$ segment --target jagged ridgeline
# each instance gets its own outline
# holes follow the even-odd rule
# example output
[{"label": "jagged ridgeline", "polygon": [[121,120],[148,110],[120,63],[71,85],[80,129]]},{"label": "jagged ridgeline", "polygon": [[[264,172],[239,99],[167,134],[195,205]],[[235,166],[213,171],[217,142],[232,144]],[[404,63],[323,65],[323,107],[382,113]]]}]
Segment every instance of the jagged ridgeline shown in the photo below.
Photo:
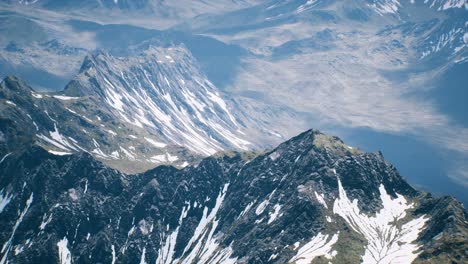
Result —
[{"label": "jagged ridgeline", "polygon": [[[217,89],[200,70],[190,52],[183,46],[164,48],[151,46],[138,53],[123,57],[117,57],[101,51],[86,57],[78,74],[60,93],[41,93],[36,91],[18,77],[7,77],[0,84],[0,97],[2,101],[0,117],[5,123],[12,122],[23,133],[28,134],[30,139],[54,155],[66,155],[79,152],[87,152],[110,167],[129,173],[142,172],[161,164],[170,164],[180,168],[197,162],[202,158],[227,149],[243,151],[257,149],[269,142],[277,142],[282,137],[277,133],[268,131],[261,122],[244,113],[234,101]],[[18,142],[10,139],[20,136],[13,133],[6,132],[9,142]],[[7,150],[13,151],[16,146],[9,146]]]},{"label": "jagged ridgeline", "polygon": [[3,154],[0,163],[0,221],[1,263],[265,263],[467,263],[467,233],[466,213],[462,205],[450,197],[436,198],[413,189],[379,153],[364,153],[357,149],[346,145],[340,140],[315,131],[308,131],[263,154],[232,153],[215,155],[204,159],[196,166],[188,166],[182,169],[163,165],[142,174],[128,175],[107,167],[85,152],[69,155],[55,155],[37,146],[26,146],[22,150]]}]

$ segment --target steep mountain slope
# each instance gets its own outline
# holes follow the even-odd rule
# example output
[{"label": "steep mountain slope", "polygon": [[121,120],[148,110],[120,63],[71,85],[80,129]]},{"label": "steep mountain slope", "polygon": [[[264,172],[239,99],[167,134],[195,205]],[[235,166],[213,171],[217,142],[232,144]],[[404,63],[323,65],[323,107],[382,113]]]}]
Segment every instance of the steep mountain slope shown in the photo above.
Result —
[{"label": "steep mountain slope", "polygon": [[128,122],[157,134],[165,142],[169,142],[173,144],[182,144],[192,151],[201,154],[209,155],[231,146],[236,149],[247,150],[251,143],[243,139],[242,125],[233,115],[215,87],[206,78],[197,67],[192,56],[183,48],[151,48],[147,50],[140,56],[120,58],[101,53],[85,59],[80,73],[75,80],[65,88],[64,94],[71,96],[92,96],[103,102],[123,122]]},{"label": "steep mountain slope", "polygon": [[[222,150],[243,150],[254,149],[270,140],[278,140],[277,134],[265,132],[264,126],[237,110],[233,111],[234,101],[226,101],[214,85],[210,83],[197,67],[192,56],[182,46],[171,48],[149,48],[142,54],[125,57],[115,57],[103,52],[88,56],[84,62],[79,75],[60,93],[38,93],[18,78],[8,77],[0,84],[1,118],[7,122],[14,122],[18,131],[23,131],[29,135],[29,141],[33,141],[57,155],[65,155],[77,152],[87,152],[108,165],[126,172],[141,172],[161,164],[170,164],[183,167],[195,161],[200,157],[210,155]],[[264,140],[255,145],[246,140],[249,136],[257,136],[265,133]],[[1,128],[4,134],[10,135],[6,142],[15,137],[15,132],[9,133],[7,124]],[[9,146],[5,151],[14,151],[15,147]]]},{"label": "steep mountain slope", "polygon": [[[8,77],[0,83],[0,117],[3,123],[0,127],[3,138],[0,149],[6,153],[17,151],[23,147],[33,144],[37,144],[57,155],[68,155],[75,152],[88,152],[98,159],[113,167],[129,172],[134,171],[143,171],[156,165],[169,163],[179,166],[185,166],[197,159],[197,155],[180,146],[167,144],[157,141],[155,136],[142,129],[115,120],[114,116],[101,106],[95,98],[89,97],[84,98],[70,97],[53,94],[38,93],[21,80],[13,77]],[[23,134],[20,141],[16,140],[18,133]]]},{"label": "steep mountain slope", "polygon": [[178,170],[172,167],[162,166],[143,174],[126,175],[107,168],[85,153],[67,156],[54,156],[36,146],[3,158],[0,164],[0,180],[1,200],[0,221],[5,228],[0,232],[0,239],[3,244],[2,262],[37,263],[54,260],[61,263],[126,263],[130,262],[151,263],[311,263],[377,263],[431,263],[467,262],[467,228],[466,213],[460,203],[448,197],[438,198],[416,191],[404,181],[395,169],[383,159],[380,153],[365,153],[346,145],[337,138],[327,136],[315,131],[308,131],[261,155],[232,153],[204,159],[199,165]]}]

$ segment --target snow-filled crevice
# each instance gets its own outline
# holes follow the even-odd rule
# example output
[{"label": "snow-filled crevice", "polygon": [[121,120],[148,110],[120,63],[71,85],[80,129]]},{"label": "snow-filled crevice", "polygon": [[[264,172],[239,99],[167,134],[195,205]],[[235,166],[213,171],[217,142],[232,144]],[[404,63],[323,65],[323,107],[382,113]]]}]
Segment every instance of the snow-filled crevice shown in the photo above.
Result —
[{"label": "snow-filled crevice", "polygon": [[288,262],[299,264],[306,264],[311,263],[313,259],[319,256],[324,256],[328,259],[332,259],[336,254],[337,252],[332,249],[333,245],[338,241],[339,233],[332,236],[327,235],[320,233],[315,236],[307,243],[302,246],[298,249],[297,254]]},{"label": "snow-filled crevice", "polygon": [[411,263],[418,255],[419,246],[415,242],[428,219],[425,215],[419,217],[409,221],[404,222],[408,210],[413,208],[413,204],[408,202],[402,195],[397,194],[397,198],[393,199],[389,195],[381,183],[379,190],[383,208],[372,217],[360,212],[357,199],[350,201],[338,177],[339,193],[339,197],[334,201],[333,212],[341,216],[354,231],[362,235],[368,242],[365,248],[365,252],[363,256],[363,263],[379,263],[384,264],[407,263]]},{"label": "snow-filled crevice", "polygon": [[68,239],[65,237],[57,243],[57,245],[59,253],[59,258],[60,264],[71,264],[72,262],[72,258],[70,250],[68,248]]},{"label": "snow-filled crevice", "polygon": [[182,264],[197,263],[204,264],[227,263],[235,263],[237,259],[235,258],[231,258],[233,251],[231,247],[222,248],[216,238],[215,232],[218,226],[218,220],[216,217],[226,195],[229,184],[225,184],[222,190],[217,197],[214,208],[208,213],[209,209],[205,207],[201,218],[192,236],[186,245],[180,257],[176,259],[174,258],[175,251],[174,251],[177,240],[179,229],[190,208],[190,202],[188,207],[183,208],[179,221],[179,225],[171,234],[167,236],[158,253],[156,264],[165,264],[178,263]]},{"label": "snow-filled crevice", "polygon": [[19,216],[13,228],[10,238],[6,241],[1,250],[1,252],[3,255],[2,259],[0,260],[0,264],[8,263],[8,255],[12,247],[12,243],[17,229],[23,220],[23,219],[27,213],[33,201],[33,194],[32,192],[29,198],[26,202],[26,206],[25,207]]}]

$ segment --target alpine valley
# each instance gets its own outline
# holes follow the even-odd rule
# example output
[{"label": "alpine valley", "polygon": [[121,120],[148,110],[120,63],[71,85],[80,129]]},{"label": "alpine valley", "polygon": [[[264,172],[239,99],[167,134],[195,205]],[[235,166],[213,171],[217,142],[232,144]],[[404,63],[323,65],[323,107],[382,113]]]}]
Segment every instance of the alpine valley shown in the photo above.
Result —
[{"label": "alpine valley", "polygon": [[[468,48],[468,4],[462,0],[280,0],[183,0],[173,1],[151,0],[0,0],[0,255],[0,264],[15,263],[138,263],[142,264],[343,263],[389,264],[400,263],[468,263],[468,215],[462,202],[467,203],[468,122],[466,118],[467,94],[458,87],[467,82]],[[385,145],[383,152],[364,150],[375,140],[375,149]],[[413,153],[431,156],[430,162]],[[388,162],[387,149],[396,166]],[[365,147],[349,146],[361,141]],[[349,141],[328,134],[344,135]],[[398,137],[397,144],[387,138]]]}]

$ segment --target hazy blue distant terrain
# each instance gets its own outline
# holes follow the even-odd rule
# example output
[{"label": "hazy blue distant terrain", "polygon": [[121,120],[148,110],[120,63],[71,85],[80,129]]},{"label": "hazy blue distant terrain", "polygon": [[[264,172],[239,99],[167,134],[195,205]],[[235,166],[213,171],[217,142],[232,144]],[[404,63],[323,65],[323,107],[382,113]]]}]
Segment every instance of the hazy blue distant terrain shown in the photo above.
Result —
[{"label": "hazy blue distant terrain", "polygon": [[[449,195],[468,206],[468,3],[463,0],[136,0],[0,0],[0,160],[0,172],[9,173],[18,170],[17,179],[31,175],[24,183],[43,178],[48,181],[47,167],[59,174],[63,166],[78,169],[81,163],[86,170],[63,172],[71,179],[82,172],[87,181],[66,180],[57,184],[65,197],[81,201],[75,189],[92,179],[99,188],[99,194],[87,202],[94,207],[112,200],[126,205],[114,211],[124,215],[125,232],[120,234],[119,225],[105,229],[105,220],[114,225],[118,215],[98,221],[106,255],[96,257],[95,261],[110,261],[110,235],[119,236],[111,255],[124,262],[136,257],[143,260],[146,252],[151,262],[164,263],[207,263],[308,263],[314,259],[322,263],[335,258],[336,263],[347,263],[347,257],[339,253],[347,241],[376,241],[363,231],[367,227],[350,225],[341,208],[353,206],[346,195],[371,204],[360,208],[360,216],[386,209],[382,187],[388,191],[393,203],[400,193],[414,204],[401,211],[398,225],[421,224],[417,237],[423,253],[406,258],[419,263],[434,261],[461,263],[466,260],[466,212],[454,199],[441,197]],[[329,250],[319,256],[295,245],[306,238],[296,234],[285,221],[285,235],[274,233],[283,226],[267,227],[287,208],[287,217],[303,217],[308,226],[297,230],[310,230],[317,242]],[[0,178],[0,213],[10,202],[22,207],[29,201],[23,192],[17,196],[22,183]],[[3,263],[15,252],[25,250],[27,243],[14,245],[14,235],[1,234]],[[302,197],[281,208],[281,198],[294,192],[325,206],[324,210],[302,203]],[[373,263],[365,257],[374,254],[358,244],[352,244],[351,262]],[[230,183],[246,200],[220,207]],[[62,224],[48,221],[50,204],[43,204],[37,217],[54,224],[54,235],[63,233]],[[256,252],[238,243],[240,234],[246,239],[271,237],[270,245],[252,241],[249,247],[262,249]],[[158,244],[143,244],[151,226],[159,231]],[[14,227],[23,217],[10,210],[4,220]],[[81,205],[68,205],[67,213],[85,218]],[[286,187],[280,174],[293,175],[297,189]],[[67,199],[43,192],[40,199],[61,202]],[[82,249],[72,260],[85,263],[84,256],[94,253]],[[31,254],[20,258],[20,263],[42,262]],[[235,175],[244,175],[251,185],[231,181]],[[400,224],[409,207],[414,221]],[[342,192],[340,178],[346,173],[351,177]],[[201,200],[208,203],[214,215],[202,211]],[[399,258],[390,254],[380,258],[385,264]],[[309,129],[316,129],[339,138],[325,136],[315,131],[295,136]],[[182,224],[189,211],[193,213],[191,223]],[[135,241],[131,237],[138,225],[141,235]],[[177,196],[179,188],[184,189],[187,201]],[[159,187],[165,180],[179,187]],[[355,232],[343,235],[347,223]],[[325,220],[315,224],[311,219],[318,215]],[[456,221],[441,225],[450,214]],[[369,178],[373,186],[357,186]],[[250,229],[250,221],[261,225],[260,229]],[[300,250],[307,255],[308,262],[301,262]],[[337,243],[330,232],[342,233]],[[341,213],[342,220],[324,218]],[[255,219],[247,214],[252,206],[256,213]],[[37,256],[48,258],[45,247]],[[167,218],[157,224],[154,215]],[[39,243],[56,243],[60,237]],[[453,250],[437,254],[440,247]],[[253,177],[243,174],[244,165]],[[90,178],[102,172],[105,178]],[[297,210],[307,212],[302,215],[293,215]],[[223,231],[218,238],[212,234],[219,230]],[[172,194],[174,203],[164,200]],[[98,249],[101,239],[92,241]],[[67,257],[66,245],[60,251]],[[132,188],[143,188],[141,195]],[[236,229],[240,222],[248,227]],[[18,166],[8,158],[21,161]],[[24,229],[21,239],[28,240]],[[340,164],[352,164],[344,170]],[[198,191],[207,197],[195,197]],[[219,208],[222,218],[215,218]],[[283,255],[274,248],[284,248]],[[228,191],[226,197],[237,197]],[[267,178],[264,188],[259,183]],[[415,247],[404,252],[415,252]]]}]

